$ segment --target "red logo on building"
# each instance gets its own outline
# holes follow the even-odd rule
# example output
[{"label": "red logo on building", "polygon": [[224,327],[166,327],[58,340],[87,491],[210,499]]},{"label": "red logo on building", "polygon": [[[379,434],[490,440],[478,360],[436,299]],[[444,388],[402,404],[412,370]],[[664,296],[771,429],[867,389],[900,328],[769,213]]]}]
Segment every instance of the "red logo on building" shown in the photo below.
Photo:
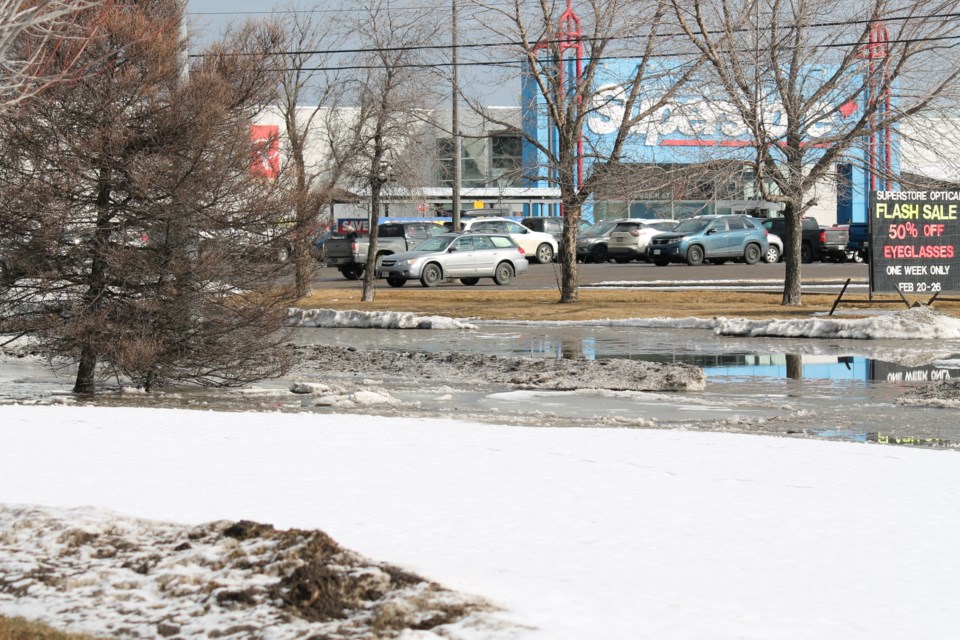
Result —
[{"label": "red logo on building", "polygon": [[253,156],[251,164],[251,175],[273,179],[279,176],[280,169],[280,148],[279,125],[250,125],[250,134],[253,151]]}]

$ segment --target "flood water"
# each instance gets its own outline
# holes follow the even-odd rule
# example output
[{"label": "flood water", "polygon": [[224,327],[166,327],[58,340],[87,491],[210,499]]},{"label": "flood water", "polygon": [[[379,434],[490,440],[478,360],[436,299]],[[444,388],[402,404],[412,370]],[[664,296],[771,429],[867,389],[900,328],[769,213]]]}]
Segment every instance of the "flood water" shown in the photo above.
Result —
[{"label": "flood water", "polygon": [[509,403],[510,396],[530,410],[548,411],[567,416],[645,417],[663,426],[774,432],[861,441],[865,440],[929,446],[960,447],[960,410],[952,408],[905,406],[897,401],[907,391],[942,380],[960,377],[960,342],[935,343],[905,340],[874,340],[741,338],[718,336],[709,330],[602,326],[549,326],[501,323],[481,324],[476,332],[348,329],[298,329],[296,340],[302,343],[352,345],[360,349],[384,349],[439,352],[452,351],[538,358],[627,358],[660,362],[681,362],[702,367],[707,375],[707,390],[693,394],[606,394],[543,392],[486,397],[481,401],[507,414],[524,410]]},{"label": "flood water", "polygon": [[[896,340],[781,339],[721,337],[709,330],[607,326],[561,326],[500,323],[481,323],[476,331],[461,331],[299,328],[293,340],[302,345],[350,345],[362,350],[458,352],[506,356],[584,359],[627,358],[660,362],[683,362],[704,368],[708,384],[703,392],[650,393],[585,390],[573,392],[523,391],[475,385],[467,371],[458,380],[417,380],[415,376],[372,374],[359,385],[390,394],[400,406],[359,407],[354,410],[392,415],[417,415],[547,426],[656,427],[775,434],[936,447],[960,448],[960,409],[906,405],[898,401],[905,393],[943,379],[960,377],[960,343]],[[301,375],[230,391],[180,390],[176,394],[132,402],[162,406],[175,396],[181,405],[247,409],[251,398],[258,399],[259,407],[338,413],[343,406],[317,407],[288,393],[291,381],[328,382],[328,377],[305,378]],[[0,364],[0,402],[70,401],[71,370],[56,377],[34,360],[8,360]]]}]

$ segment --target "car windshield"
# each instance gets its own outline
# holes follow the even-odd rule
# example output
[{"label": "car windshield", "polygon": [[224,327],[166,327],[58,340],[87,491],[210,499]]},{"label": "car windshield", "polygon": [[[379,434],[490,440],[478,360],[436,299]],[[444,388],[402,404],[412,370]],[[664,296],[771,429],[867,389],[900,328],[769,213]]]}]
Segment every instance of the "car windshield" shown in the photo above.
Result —
[{"label": "car windshield", "polygon": [[444,235],[430,238],[420,243],[413,248],[413,251],[422,252],[426,252],[441,251],[447,248],[457,237]]},{"label": "car windshield", "polygon": [[682,222],[675,227],[673,231],[680,233],[696,233],[705,229],[709,222],[708,220],[698,219],[689,219]]},{"label": "car windshield", "polygon": [[582,237],[587,237],[604,236],[614,227],[618,224],[616,221],[606,221],[597,223],[590,227],[581,234]]}]

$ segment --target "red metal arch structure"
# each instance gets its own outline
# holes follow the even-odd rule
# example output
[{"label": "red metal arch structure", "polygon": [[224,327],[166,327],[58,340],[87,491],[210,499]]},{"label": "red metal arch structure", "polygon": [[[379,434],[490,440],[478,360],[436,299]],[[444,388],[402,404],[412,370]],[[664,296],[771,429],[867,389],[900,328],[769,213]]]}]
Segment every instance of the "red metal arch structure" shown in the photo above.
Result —
[{"label": "red metal arch structure", "polygon": [[[870,112],[870,135],[868,143],[867,156],[871,192],[878,189],[889,190],[891,185],[892,167],[892,132],[888,124],[891,107],[891,92],[888,80],[889,44],[889,31],[882,22],[877,22],[872,25],[868,43],[858,55],[868,61],[867,105]],[[882,178],[878,179],[878,174],[882,174]],[[876,126],[879,119],[880,127]]]},{"label": "red metal arch structure", "polygon": [[[560,55],[558,70],[559,81],[558,86],[559,93],[566,99],[567,92],[565,68],[570,64],[573,68],[573,74],[575,79],[574,88],[578,86],[583,77],[584,46],[582,37],[581,20],[572,7],[572,0],[567,0],[566,10],[559,17],[556,31],[553,35],[553,40],[547,41],[542,40],[535,45],[534,50],[539,51],[549,49],[551,44],[557,43]],[[577,173],[575,177],[577,189],[582,188],[584,180],[584,143],[582,130],[577,143]],[[583,97],[581,93],[576,97],[578,106],[582,103]],[[563,103],[558,99],[558,105]]]}]

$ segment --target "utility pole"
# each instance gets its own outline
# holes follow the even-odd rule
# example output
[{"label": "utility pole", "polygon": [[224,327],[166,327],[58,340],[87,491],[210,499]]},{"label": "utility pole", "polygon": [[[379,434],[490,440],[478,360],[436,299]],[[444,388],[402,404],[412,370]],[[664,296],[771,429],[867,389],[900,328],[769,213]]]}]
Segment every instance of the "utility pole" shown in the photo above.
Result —
[{"label": "utility pole", "polygon": [[454,231],[459,231],[461,227],[460,215],[461,209],[460,196],[461,174],[461,142],[459,128],[459,121],[458,96],[459,92],[458,81],[458,46],[457,15],[457,0],[452,0],[452,122],[453,156],[452,212],[452,227]]}]

